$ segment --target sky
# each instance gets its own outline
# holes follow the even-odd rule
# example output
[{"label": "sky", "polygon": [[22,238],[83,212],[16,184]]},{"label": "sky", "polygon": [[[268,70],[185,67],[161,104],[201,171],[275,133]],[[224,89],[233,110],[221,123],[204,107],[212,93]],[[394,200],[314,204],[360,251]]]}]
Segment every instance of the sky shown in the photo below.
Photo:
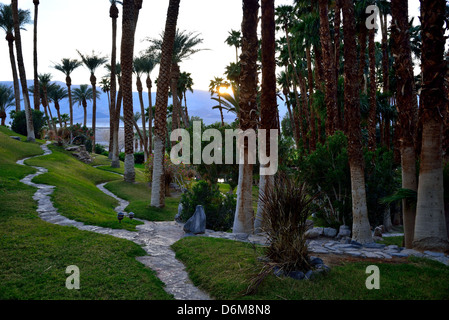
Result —
[{"label": "sky", "polygon": [[[84,54],[91,54],[92,50],[104,56],[110,57],[112,33],[109,12],[110,2],[106,0],[79,0],[75,1],[55,0],[42,0],[39,5],[38,28],[38,67],[39,73],[52,73],[52,80],[65,82],[65,75],[51,67],[63,58],[80,59],[77,50]],[[199,48],[208,49],[195,54],[188,60],[181,63],[180,67],[182,71],[191,73],[194,83],[193,88],[197,90],[208,90],[210,80],[217,76],[222,76],[228,63],[235,61],[235,49],[224,43],[230,29],[239,30],[242,18],[242,0],[219,1],[215,0],[181,0],[178,29],[198,33],[205,40]],[[148,47],[149,42],[144,39],[151,38],[159,38],[164,27],[168,4],[168,0],[160,0],[154,1],[144,0],[140,14],[135,37],[135,56]],[[28,80],[33,78],[33,24],[25,26],[27,30],[21,32],[25,66]],[[0,81],[12,81],[12,77],[7,43],[0,30]],[[81,67],[72,73],[72,83],[76,85],[89,83],[90,72],[85,67]],[[419,12],[419,0],[409,0],[409,16],[417,16]],[[19,0],[20,9],[29,9],[33,19],[34,15],[34,6],[31,0]],[[120,52],[121,26],[121,15],[122,9],[119,5],[120,15],[118,22],[118,57]],[[276,0],[274,5],[292,4],[294,0]],[[97,80],[106,74],[106,69],[100,68],[97,72]],[[152,75],[153,81],[158,75],[159,71],[157,66]],[[0,0],[0,3],[11,3],[6,0]]]}]

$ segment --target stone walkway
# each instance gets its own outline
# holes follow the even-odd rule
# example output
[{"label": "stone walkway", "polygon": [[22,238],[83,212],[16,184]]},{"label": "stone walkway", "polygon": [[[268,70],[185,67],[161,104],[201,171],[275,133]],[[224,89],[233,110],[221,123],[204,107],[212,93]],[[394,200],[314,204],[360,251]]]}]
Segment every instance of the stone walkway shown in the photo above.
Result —
[{"label": "stone walkway", "polygon": [[[141,263],[155,271],[160,280],[166,284],[165,290],[179,300],[210,300],[211,298],[204,292],[195,287],[190,280],[183,264],[175,258],[175,254],[169,247],[174,243],[186,235],[183,230],[183,224],[174,221],[162,222],[152,222],[136,219],[144,223],[136,227],[137,232],[88,225],[72,220],[60,215],[54,207],[51,201],[50,196],[54,190],[54,186],[33,183],[32,179],[39,175],[46,173],[47,169],[39,167],[34,167],[38,172],[24,178],[20,181],[38,189],[33,197],[38,203],[37,212],[44,221],[63,226],[73,226],[81,230],[85,230],[129,240],[141,245],[149,255],[137,258]],[[330,238],[321,237],[317,239],[309,240],[308,244],[310,253],[347,255],[355,257],[381,259],[391,259],[395,257],[402,257],[415,256],[428,258],[449,265],[449,257],[441,253],[427,251],[423,252],[401,248],[395,245],[387,246],[375,243],[367,245],[362,245],[349,240],[340,242]],[[257,244],[266,245],[266,238],[263,234],[253,235],[218,232],[206,229],[206,233],[198,236],[221,238]],[[115,212],[124,212],[129,203],[104,188],[106,182],[97,186],[101,191],[117,200],[120,204],[115,208]],[[41,145],[45,155],[52,153],[46,145]],[[18,164],[24,165],[24,161],[30,158],[17,161]]]},{"label": "stone walkway", "polygon": [[[33,197],[38,203],[37,211],[41,219],[47,222],[62,226],[74,226],[80,230],[84,230],[112,236],[132,241],[142,246],[149,255],[137,258],[141,263],[155,271],[160,280],[165,283],[165,290],[179,300],[209,300],[211,299],[207,294],[195,287],[189,279],[184,265],[175,258],[175,253],[171,250],[170,246],[184,236],[182,225],[176,222],[152,222],[140,220],[145,224],[136,227],[137,232],[117,229],[112,229],[89,225],[69,219],[59,214],[56,208],[52,204],[50,196],[53,192],[55,187],[50,185],[38,184],[31,182],[36,177],[49,171],[47,169],[39,167],[34,167],[38,172],[27,176],[20,181],[37,189]],[[114,209],[118,212],[123,211],[128,206],[127,202],[119,198],[104,188],[105,183],[96,186],[102,191],[119,201],[119,206]],[[44,155],[52,154],[48,147],[48,141],[47,144],[40,147],[44,150]],[[34,157],[18,160],[17,164],[23,165],[26,160]]]}]

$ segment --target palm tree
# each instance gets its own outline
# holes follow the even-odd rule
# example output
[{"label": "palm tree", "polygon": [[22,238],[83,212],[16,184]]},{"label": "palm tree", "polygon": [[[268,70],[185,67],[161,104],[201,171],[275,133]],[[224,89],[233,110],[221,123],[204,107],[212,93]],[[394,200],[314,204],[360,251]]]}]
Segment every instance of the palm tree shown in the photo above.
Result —
[{"label": "palm tree", "polygon": [[[118,127],[117,130],[117,136],[115,126],[118,125],[118,120],[116,114],[121,114],[117,109],[116,97],[117,95],[117,76],[116,72],[117,66],[117,21],[119,14],[117,4],[124,4],[120,1],[114,0],[109,0],[111,4],[109,12],[112,23],[112,43],[110,71],[110,136],[112,139],[112,148],[109,149],[109,156],[112,161],[111,166],[114,167],[120,167],[120,162],[118,158]],[[116,145],[117,143],[117,150],[113,150]]]},{"label": "palm tree", "polygon": [[179,11],[180,0],[170,0],[169,3],[165,28],[163,39],[161,46],[160,63],[160,68],[157,86],[155,120],[154,154],[153,165],[151,201],[151,206],[158,207],[165,207],[165,191],[164,168],[164,157],[165,155],[164,144],[166,133],[166,118],[168,99],[168,93],[170,82],[170,71],[173,59],[173,52],[176,32],[176,28]]},{"label": "palm tree", "polygon": [[357,65],[357,56],[356,34],[354,8],[354,4],[352,0],[342,0],[344,47],[344,59],[345,63],[344,67],[345,77],[344,89],[345,109],[345,131],[348,138],[348,154],[351,178],[352,196],[353,227],[352,230],[354,240],[361,243],[368,243],[373,242],[369,224],[366,197],[364,167],[364,161],[362,151],[362,139],[360,123],[361,118],[360,109],[359,84]]},{"label": "palm tree", "polygon": [[151,90],[152,92],[152,86],[151,73],[159,62],[156,54],[147,52],[144,60],[142,65],[144,72],[147,76],[146,80],[146,84],[148,92],[149,109],[148,116],[149,127],[148,132],[149,132],[148,139],[148,149],[149,153],[152,153],[152,126],[153,116],[152,95]]},{"label": "palm tree", "polygon": [[49,129],[52,129],[56,131],[56,126],[54,122],[53,123],[53,119],[49,103],[48,94],[48,88],[50,84],[52,77],[52,75],[48,73],[44,74],[39,74],[38,78],[39,80],[39,85],[42,90],[41,98],[42,102],[42,104],[44,107],[45,112],[47,113],[47,109],[49,114],[48,117],[49,125]]},{"label": "palm tree", "polygon": [[34,127],[30,102],[27,85],[27,80],[22,51],[22,47],[20,31],[21,27],[21,21],[19,16],[18,1],[16,0],[11,1],[13,17],[14,25],[14,31],[16,46],[17,59],[20,79],[22,87],[22,92],[24,100],[26,120],[27,126],[27,141],[35,142],[35,138]]},{"label": "palm tree", "polygon": [[124,180],[131,183],[135,182],[134,155],[133,143],[134,139],[133,118],[134,116],[133,107],[132,81],[134,49],[135,15],[134,0],[125,0],[123,3],[122,26],[121,55],[122,78],[121,82],[123,101],[124,129],[125,129],[125,161],[124,165],[125,169],[124,174]]},{"label": "palm tree", "polygon": [[419,249],[444,251],[448,250],[449,245],[445,221],[442,150],[443,118],[441,114],[445,108],[447,102],[444,87],[444,80],[447,69],[447,63],[444,59],[445,35],[445,0],[421,0],[422,44],[422,89],[420,99],[421,103],[422,141],[416,213],[416,221],[413,246]]},{"label": "palm tree", "polygon": [[[270,148],[274,148],[270,142],[271,134],[270,129],[278,129],[276,78],[276,62],[275,55],[276,51],[275,42],[275,11],[274,0],[262,0],[261,4],[262,20],[261,18],[262,30],[262,86],[260,112],[260,129],[267,129],[266,140],[266,145],[265,152],[270,155]],[[265,169],[270,165],[275,165],[273,163],[269,164],[261,164],[259,188],[259,198],[263,196],[272,187],[274,175],[268,175],[261,169]],[[255,220],[254,229],[256,232],[260,232],[262,227],[262,219],[264,207],[261,201],[259,201]]]},{"label": "palm tree", "polygon": [[60,101],[68,97],[68,91],[64,88],[54,83],[48,87],[48,96],[49,100],[53,102],[56,110],[60,127],[62,127],[62,123],[63,123],[60,112]]},{"label": "palm tree", "polygon": [[[193,32],[182,31],[176,30],[176,33],[174,43],[172,64],[170,73],[171,77],[171,90],[173,98],[173,121],[174,129],[179,127],[180,108],[178,102],[177,86],[180,73],[179,64],[183,61],[189,58],[194,54],[205,49],[196,49],[196,47],[204,41],[200,36],[200,35]],[[158,39],[148,39],[151,44],[149,51],[152,52],[156,51],[161,52],[162,41],[163,35]]]},{"label": "palm tree", "polygon": [[[410,39],[408,32],[408,1],[404,0],[393,0],[391,3],[392,19],[391,29],[392,41],[392,52],[395,59],[395,67],[397,82],[397,106],[399,119],[398,126],[401,144],[400,143],[402,175],[402,188],[417,191],[416,162],[415,138],[416,130],[416,113],[417,99],[414,93],[414,81],[413,66]],[[403,206],[404,242],[406,248],[412,248],[415,227],[416,207],[403,199]]]},{"label": "palm tree", "polygon": [[91,73],[90,80],[92,86],[93,96],[93,104],[92,127],[93,136],[92,141],[92,146],[93,144],[92,152],[95,153],[95,143],[96,137],[95,139],[96,125],[96,102],[97,96],[96,81],[95,73],[96,69],[107,62],[107,58],[97,55],[93,50],[91,55],[84,55],[77,50],[78,54],[79,54],[84,65]]},{"label": "palm tree", "polygon": [[376,81],[376,68],[375,45],[375,35],[377,29],[373,28],[368,31],[368,35],[369,41],[368,40],[369,63],[369,69],[370,73],[369,79],[370,83],[369,98],[369,102],[370,106],[368,120],[368,146],[371,151],[375,151],[376,147],[376,112],[377,108],[376,97],[377,90]]},{"label": "palm tree", "polygon": [[134,71],[136,75],[137,81],[136,79],[136,84],[138,92],[140,105],[141,109],[142,135],[142,140],[144,148],[144,156],[145,162],[149,156],[149,152],[147,139],[146,134],[146,125],[145,108],[143,98],[143,85],[141,79],[143,74],[147,68],[146,64],[147,64],[147,56],[142,56],[134,59]]},{"label": "palm tree", "polygon": [[209,90],[210,91],[212,97],[215,93],[218,95],[218,99],[219,105],[212,107],[219,109],[221,118],[221,122],[222,126],[224,126],[223,107],[222,108],[221,97],[221,93],[220,91],[222,87],[229,87],[230,84],[220,77],[214,77],[214,79],[210,81]]},{"label": "palm tree", "polygon": [[[38,64],[37,43],[37,30],[38,16],[38,12],[39,0],[33,0],[34,8],[34,21],[33,42],[33,55],[34,77],[34,89],[35,91],[33,95],[38,96],[39,92],[38,83],[39,85],[38,72]],[[34,102],[34,106],[35,110],[39,110],[40,106],[40,104],[38,100]]]},{"label": "palm tree", "polygon": [[[13,78],[13,84],[15,99],[16,112],[20,111],[21,107],[20,106],[21,97],[19,83],[19,79],[17,71],[16,62],[14,51],[14,43],[15,39],[14,34],[14,23],[12,13],[12,6],[0,3],[0,27],[5,31],[9,49],[10,60]],[[24,30],[24,25],[31,22],[30,12],[26,10],[19,9],[18,15],[20,28]]]},{"label": "palm tree", "polygon": [[[83,84],[85,85],[80,85],[80,87],[73,90],[73,102],[74,104],[78,103],[78,105],[83,107],[84,114],[84,118],[83,125],[85,128],[87,125],[87,103],[88,101],[92,101],[94,100],[94,96],[92,88],[89,88],[87,84]],[[99,92],[96,92],[97,98],[99,98]]]},{"label": "palm tree", "polygon": [[185,127],[188,128],[189,126],[189,120],[187,102],[187,91],[189,91],[193,93],[193,80],[190,73],[185,72],[181,72],[180,76],[178,80],[178,89],[177,89],[180,100],[180,101],[184,100],[184,108],[181,108],[181,113]]},{"label": "palm tree", "polygon": [[[258,0],[243,0],[242,41],[241,66],[240,87],[240,129],[244,131],[250,129],[256,129],[257,94],[257,69],[258,47],[257,29],[258,21],[258,13],[259,5]],[[241,147],[243,151],[243,163],[239,162],[239,173],[237,195],[237,202],[233,230],[234,233],[252,233],[254,228],[254,213],[252,205],[252,184],[253,164],[249,163],[249,153],[247,140],[243,139],[247,141]]]},{"label": "palm tree", "polygon": [[75,59],[63,58],[60,64],[55,64],[54,67],[57,70],[65,74],[66,78],[66,83],[68,94],[69,101],[70,119],[70,126],[73,126],[73,108],[72,93],[71,88],[72,82],[71,77],[71,73],[76,69],[82,64],[81,62]]},{"label": "palm tree", "polygon": [[224,42],[230,46],[234,46],[236,51],[236,63],[240,62],[239,61],[238,50],[241,46],[241,32],[236,30],[232,30],[232,28],[230,32],[229,33],[228,31],[229,35]]},{"label": "palm tree", "polygon": [[14,92],[12,88],[7,86],[3,84],[0,84],[0,113],[1,125],[5,127],[5,122],[7,114],[6,113],[7,110],[15,105],[14,101],[15,99]]},{"label": "palm tree", "polygon": [[61,115],[61,119],[64,124],[64,127],[67,128],[67,122],[69,122],[71,120],[69,114],[65,113]]}]

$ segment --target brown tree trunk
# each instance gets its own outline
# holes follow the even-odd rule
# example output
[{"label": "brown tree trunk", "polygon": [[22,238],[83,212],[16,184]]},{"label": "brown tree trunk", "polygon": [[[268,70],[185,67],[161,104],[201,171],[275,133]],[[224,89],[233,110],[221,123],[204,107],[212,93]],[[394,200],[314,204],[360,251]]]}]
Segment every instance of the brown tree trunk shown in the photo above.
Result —
[{"label": "brown tree trunk", "polygon": [[142,83],[140,77],[137,77],[137,84],[136,82],[138,92],[140,105],[141,109],[141,113],[142,131],[142,137],[141,141],[143,145],[144,151],[144,157],[145,163],[147,160],[149,155],[147,139],[146,130],[146,124],[145,109],[143,99],[143,88]]},{"label": "brown tree trunk", "polygon": [[442,152],[443,115],[447,104],[444,87],[444,79],[447,69],[447,63],[444,59],[445,40],[444,31],[446,0],[421,0],[422,44],[422,64],[423,85],[421,94],[422,122],[422,147],[421,152],[415,232],[413,246],[418,249],[445,251],[449,249],[444,210],[444,198]]},{"label": "brown tree trunk", "polygon": [[[14,34],[8,33],[6,37],[6,39],[8,42],[10,59],[12,71],[13,79],[13,84],[15,100],[16,112],[19,112],[21,108],[20,103],[21,98],[19,84],[19,80],[17,72],[15,57],[14,52],[14,41],[15,39],[13,35]],[[37,96],[38,98],[37,99],[39,99],[39,95]],[[34,99],[36,99],[37,98],[35,96]]]},{"label": "brown tree trunk", "polygon": [[[256,129],[256,114],[255,110],[257,107],[257,69],[258,47],[257,27],[258,25],[258,13],[259,5],[258,0],[243,0],[242,40],[241,58],[240,91],[240,129],[244,131],[250,129]],[[254,216],[252,198],[252,178],[253,164],[249,163],[248,154],[255,150],[249,150],[247,139],[245,139],[242,147],[244,156],[243,163],[239,163],[239,181],[237,193],[237,202],[233,230],[234,233],[252,233],[254,229]]]},{"label": "brown tree trunk", "polygon": [[329,136],[333,135],[337,126],[336,120],[337,106],[337,91],[336,76],[335,59],[329,24],[328,5],[328,0],[319,0],[318,3],[319,7],[320,25],[320,37],[323,57],[325,88],[325,100],[327,113],[326,124],[326,135]]},{"label": "brown tree trunk", "polygon": [[373,241],[370,229],[366,199],[366,195],[364,171],[364,161],[362,151],[362,139],[360,123],[361,118],[360,111],[359,85],[356,54],[357,50],[356,41],[356,34],[354,10],[354,5],[352,0],[342,0],[344,45],[345,73],[345,87],[344,91],[345,101],[345,122],[346,126],[345,131],[348,138],[348,154],[351,177],[352,199],[353,227],[352,231],[354,240],[361,243],[368,243]]},{"label": "brown tree trunk", "polygon": [[152,82],[149,76],[148,76],[146,80],[146,84],[148,89],[149,109],[148,114],[149,112],[149,120],[148,118],[149,126],[148,145],[149,153],[152,154],[152,123],[153,119],[152,104],[152,92],[151,94],[152,88]]},{"label": "brown tree trunk", "polygon": [[153,167],[151,201],[151,206],[158,207],[165,207],[165,188],[164,165],[164,158],[165,150],[164,143],[167,130],[166,123],[168,96],[168,92],[170,84],[170,72],[172,61],[172,57],[174,42],[179,11],[180,0],[170,0],[169,3],[162,47],[161,54],[160,68],[157,86],[155,119],[155,134]]},{"label": "brown tree trunk", "polygon": [[116,70],[116,59],[117,51],[116,47],[117,37],[117,22],[119,11],[115,3],[112,3],[110,9],[110,17],[112,21],[112,41],[111,60],[110,91],[110,136],[112,139],[112,149],[109,150],[110,154],[110,158],[112,161],[111,166],[116,168],[120,167],[120,162],[117,155],[116,142],[118,146],[118,134],[116,134],[116,127],[117,123],[116,116],[117,110],[116,99],[117,93]]},{"label": "brown tree trunk", "polygon": [[369,30],[369,59],[370,81],[370,91],[369,102],[370,106],[368,120],[368,134],[369,136],[368,141],[368,146],[371,151],[375,151],[376,147],[376,112],[377,108],[376,101],[376,79],[375,42],[375,28]]},{"label": "brown tree trunk", "polygon": [[134,155],[134,150],[133,146],[134,136],[133,122],[134,118],[133,105],[133,93],[132,88],[133,68],[134,46],[135,16],[134,0],[123,0],[122,29],[121,54],[121,65],[122,69],[121,84],[123,100],[124,127],[125,129],[125,165],[124,180],[131,183],[135,182]]},{"label": "brown tree trunk", "polygon": [[18,0],[11,0],[11,4],[14,24],[14,31],[16,46],[17,58],[20,80],[22,88],[23,102],[24,100],[27,129],[27,141],[33,142],[35,141],[35,137],[33,120],[28,91],[27,83],[27,79],[26,75],[22,50],[21,38],[20,31],[20,26],[18,12]]},{"label": "brown tree trunk", "polygon": [[[33,43],[33,55],[34,77],[34,97],[39,97],[39,89],[38,68],[38,64],[37,43],[37,30],[38,16],[38,12],[39,0],[33,0],[35,10],[34,13],[34,22]],[[34,99],[34,109],[36,110],[40,110],[40,106],[39,99]]]}]

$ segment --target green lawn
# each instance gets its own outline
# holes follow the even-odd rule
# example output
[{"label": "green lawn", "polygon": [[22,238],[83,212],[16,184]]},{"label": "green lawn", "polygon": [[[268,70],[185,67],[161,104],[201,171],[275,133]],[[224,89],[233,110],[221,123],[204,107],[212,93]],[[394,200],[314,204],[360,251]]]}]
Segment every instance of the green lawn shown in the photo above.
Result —
[{"label": "green lawn", "polygon": [[[176,253],[177,258],[184,263],[194,284],[208,292],[217,299],[227,299],[308,300],[385,300],[449,299],[449,267],[437,262],[423,259],[411,258],[407,263],[397,264],[367,261],[344,263],[332,267],[331,272],[312,281],[300,281],[287,278],[279,278],[273,275],[268,276],[260,286],[257,294],[244,296],[252,278],[262,269],[262,263],[256,258],[263,254],[262,248],[243,243],[228,240],[202,237],[186,237],[177,242],[172,246]],[[364,284],[367,278],[366,267],[374,264],[380,268],[380,290],[368,290]]]},{"label": "green lawn", "polygon": [[[0,292],[0,299],[12,299],[27,300],[31,299],[46,300],[84,299],[95,300],[118,299],[172,299],[163,289],[163,285],[151,270],[145,267],[134,258],[145,255],[145,251],[139,246],[129,241],[85,231],[81,231],[73,227],[56,226],[41,220],[36,213],[36,202],[31,198],[36,190],[18,181],[36,169],[15,164],[21,158],[42,154],[39,144],[15,141],[4,134],[5,128],[0,127]],[[105,173],[85,165],[75,162],[63,152],[56,151],[54,156],[47,156],[47,161],[29,160],[34,164],[49,167],[50,173],[40,180],[57,184],[55,200],[62,206],[67,197],[73,204],[70,208],[77,212],[72,213],[64,209],[64,214],[78,216],[77,202],[88,201],[96,205],[94,199],[100,194],[94,193],[88,198],[80,195],[85,188],[93,193],[92,185],[100,181],[106,181],[115,175]],[[80,290],[69,290],[64,286],[67,278],[66,268],[71,265],[77,265],[80,270]],[[81,211],[88,209],[85,204],[80,203]],[[74,192],[74,194],[66,193],[64,198],[63,192]],[[17,135],[9,131],[9,135]]]},{"label": "green lawn", "polygon": [[156,208],[150,206],[151,200],[151,189],[146,182],[140,182],[133,184],[126,183],[123,180],[119,181],[114,181],[105,185],[104,187],[119,197],[130,202],[129,206],[126,209],[126,211],[135,213],[136,218],[152,221],[173,221],[178,209],[180,198],[179,193],[173,193],[171,197],[166,197],[165,206],[164,208]]}]

